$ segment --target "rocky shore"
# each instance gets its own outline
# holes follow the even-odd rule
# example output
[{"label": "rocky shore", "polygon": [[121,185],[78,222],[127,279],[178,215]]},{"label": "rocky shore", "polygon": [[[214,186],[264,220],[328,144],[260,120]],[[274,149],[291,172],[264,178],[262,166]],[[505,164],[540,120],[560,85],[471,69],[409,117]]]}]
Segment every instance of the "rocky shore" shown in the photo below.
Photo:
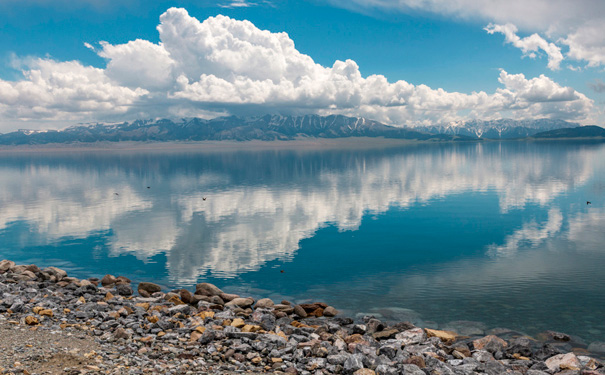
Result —
[{"label": "rocky shore", "polygon": [[587,345],[570,335],[548,331],[535,338],[505,329],[465,336],[455,332],[417,327],[408,322],[384,322],[367,315],[357,320],[340,316],[335,308],[320,302],[298,305],[229,294],[208,283],[197,284],[195,291],[181,290],[165,291],[152,282],[140,282],[135,291],[128,277],[107,275],[102,279],[78,279],[55,267],[40,268],[34,265],[19,265],[4,259],[0,264],[0,374],[74,374],[91,373],[114,374],[226,374],[244,373],[390,375],[407,374],[515,374],[524,375],[569,374],[588,375],[605,374],[605,367],[599,357],[605,354],[605,343]]}]

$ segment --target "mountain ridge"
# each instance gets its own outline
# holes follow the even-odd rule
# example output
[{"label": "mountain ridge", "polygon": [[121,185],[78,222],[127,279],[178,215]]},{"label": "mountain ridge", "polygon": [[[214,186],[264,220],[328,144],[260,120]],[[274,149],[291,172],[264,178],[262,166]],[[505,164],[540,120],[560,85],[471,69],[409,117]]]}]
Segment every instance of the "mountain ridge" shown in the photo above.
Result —
[{"label": "mountain ridge", "polygon": [[397,127],[360,117],[349,117],[341,115],[311,115],[297,116],[265,115],[264,116],[246,117],[228,116],[211,119],[191,118],[174,121],[169,119],[149,120],[136,120],[131,122],[82,124],[68,127],[62,130],[48,130],[40,131],[21,129],[15,132],[0,134],[0,145],[23,145],[28,144],[114,142],[125,141],[210,141],[233,140],[238,141],[259,140],[266,141],[310,138],[378,137],[424,141],[444,141],[523,138],[532,136],[541,132],[567,128],[578,128],[580,124],[557,120],[540,119],[536,120],[513,120],[507,119],[486,121],[475,120],[423,127]]}]

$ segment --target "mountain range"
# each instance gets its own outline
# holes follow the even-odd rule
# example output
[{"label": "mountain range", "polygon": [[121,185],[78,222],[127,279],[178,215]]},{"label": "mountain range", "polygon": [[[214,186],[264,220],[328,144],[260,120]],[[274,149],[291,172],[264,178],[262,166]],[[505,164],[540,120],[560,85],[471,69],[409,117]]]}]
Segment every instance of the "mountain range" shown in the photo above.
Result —
[{"label": "mountain range", "polygon": [[51,143],[87,143],[103,141],[115,142],[120,141],[159,141],[248,140],[289,140],[303,138],[377,137],[429,141],[471,140],[485,138],[491,139],[522,138],[553,130],[577,128],[579,124],[558,120],[508,120],[481,121],[477,120],[416,128],[390,126],[379,122],[363,118],[338,115],[321,116],[317,115],[293,116],[266,115],[254,117],[221,117],[209,120],[197,118],[184,119],[177,121],[165,119],[157,120],[140,120],[115,124],[105,124],[99,123],[74,126],[61,130],[36,131],[23,129],[15,132],[0,134],[0,145],[46,144]]}]

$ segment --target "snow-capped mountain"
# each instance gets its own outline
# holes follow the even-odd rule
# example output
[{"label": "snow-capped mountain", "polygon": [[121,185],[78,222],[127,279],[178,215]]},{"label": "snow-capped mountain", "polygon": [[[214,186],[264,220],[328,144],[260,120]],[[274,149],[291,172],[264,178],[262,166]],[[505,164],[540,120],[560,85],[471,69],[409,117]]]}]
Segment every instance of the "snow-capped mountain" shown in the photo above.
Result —
[{"label": "snow-capped mountain", "polygon": [[194,118],[175,121],[166,119],[158,120],[140,120],[115,124],[89,124],[70,127],[60,131],[49,131],[42,133],[15,132],[0,135],[0,144],[35,144],[110,141],[160,141],[249,140],[288,140],[302,137],[315,138],[376,137],[422,140],[447,140],[458,139],[462,137],[443,134],[434,135],[408,128],[389,126],[376,121],[355,117],[348,117],[340,115],[321,116],[317,115],[289,116],[266,115],[255,117],[221,117],[209,120]]},{"label": "snow-capped mountain", "polygon": [[560,120],[543,119],[533,120],[523,120],[501,119],[499,120],[481,120],[459,121],[444,124],[415,128],[416,130],[423,131],[433,134],[460,135],[475,138],[499,139],[524,138],[541,132],[564,128],[572,128],[579,127],[579,124]]}]

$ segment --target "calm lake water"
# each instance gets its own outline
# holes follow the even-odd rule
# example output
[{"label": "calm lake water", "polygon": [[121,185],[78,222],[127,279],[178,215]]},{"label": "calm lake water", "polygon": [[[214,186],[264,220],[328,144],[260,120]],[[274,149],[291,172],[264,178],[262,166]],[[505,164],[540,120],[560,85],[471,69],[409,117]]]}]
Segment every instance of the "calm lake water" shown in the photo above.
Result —
[{"label": "calm lake water", "polygon": [[126,274],[135,281],[151,280],[168,288],[189,287],[202,280],[214,283],[229,292],[295,301],[322,300],[350,314],[369,313],[388,319],[412,320],[421,325],[448,327],[453,320],[482,321],[488,328],[505,327],[531,334],[550,329],[578,335],[588,342],[605,340],[605,143],[565,143],[489,142],[363,150],[355,149],[323,151],[287,150],[219,152],[93,152],[0,154],[0,257],[23,263],[58,266],[78,277]]}]

